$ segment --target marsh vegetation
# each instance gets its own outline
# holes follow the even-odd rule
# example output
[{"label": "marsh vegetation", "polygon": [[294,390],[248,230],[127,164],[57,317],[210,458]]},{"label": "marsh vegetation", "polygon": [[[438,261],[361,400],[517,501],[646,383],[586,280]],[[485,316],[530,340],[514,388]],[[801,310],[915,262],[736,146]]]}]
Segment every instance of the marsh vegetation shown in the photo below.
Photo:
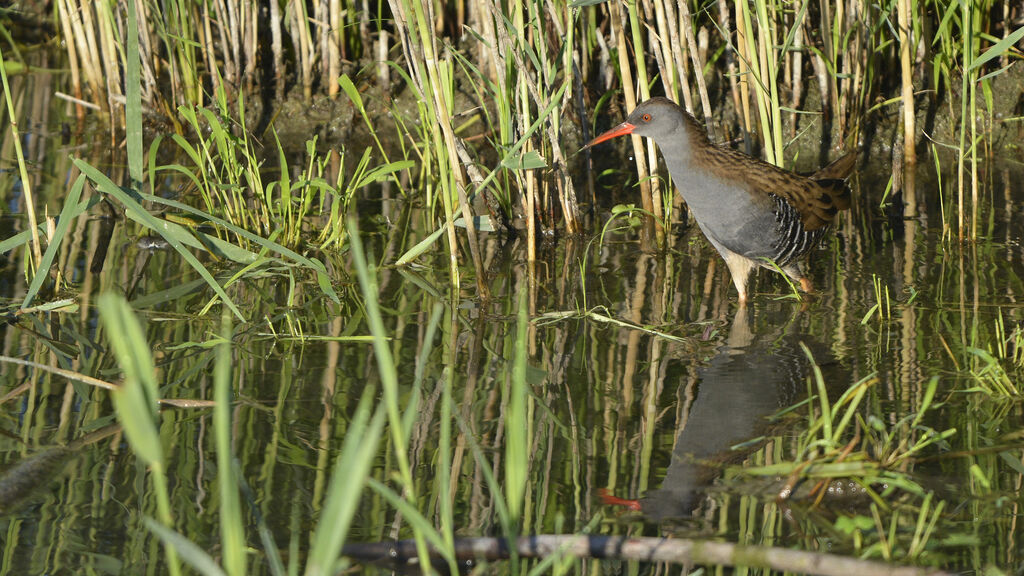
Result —
[{"label": "marsh vegetation", "polygon": [[[0,522],[5,535],[0,573],[334,574],[352,565],[344,544],[408,539],[418,565],[455,572],[464,566],[457,538],[546,534],[671,537],[757,547],[728,557],[696,556],[704,570],[775,573],[766,549],[819,553],[821,560],[993,574],[1018,573],[1024,448],[1020,435],[1024,337],[1020,76],[1021,6],[990,1],[791,2],[423,2],[55,0],[34,12],[0,13],[4,89],[0,232],[4,314],[0,393]],[[813,257],[818,296],[800,301],[776,275],[760,274],[750,306],[739,309],[724,263],[694,227],[647,143],[593,156],[575,150],[652,94],[683,102],[721,140],[787,168],[813,170],[844,151],[861,150],[852,210]],[[581,559],[557,553],[483,562],[489,572],[663,573],[664,560]]]}]

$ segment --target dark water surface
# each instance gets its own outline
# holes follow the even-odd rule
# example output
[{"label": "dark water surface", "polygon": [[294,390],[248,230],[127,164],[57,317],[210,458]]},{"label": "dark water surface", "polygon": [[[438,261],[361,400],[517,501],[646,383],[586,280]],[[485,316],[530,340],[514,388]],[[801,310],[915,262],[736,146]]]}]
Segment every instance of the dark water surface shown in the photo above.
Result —
[{"label": "dark water surface", "polygon": [[[529,265],[522,244],[505,245],[485,234],[483,245],[490,299],[480,299],[467,269],[459,301],[449,301],[445,258],[425,259],[404,270],[387,266],[434,229],[422,212],[390,191],[366,190],[359,206],[366,244],[380,263],[380,298],[404,394],[412,395],[418,357],[424,357],[421,399],[409,446],[422,512],[434,520],[438,509],[437,463],[444,391],[449,382],[455,420],[452,447],[455,532],[466,537],[500,533],[484,467],[504,479],[506,403],[520,294],[528,305],[529,469],[523,524],[525,533],[575,532],[703,537],[981,570],[992,565],[1019,572],[1017,515],[1024,473],[1019,396],[986,393],[994,383],[1020,386],[1024,260],[1020,211],[1024,196],[1020,166],[995,161],[984,164],[981,239],[965,244],[943,239],[938,184],[924,169],[917,188],[922,210],[911,220],[893,221],[879,208],[888,168],[865,170],[853,181],[857,206],[812,260],[812,277],[820,293],[806,302],[792,299],[780,275],[759,272],[750,308],[741,310],[723,262],[694,228],[673,227],[666,250],[650,250],[639,229],[618,229],[599,239],[560,240]],[[369,334],[346,254],[322,256],[334,272],[342,304],[330,303],[302,271],[272,265],[232,286],[230,293],[251,321],[238,327],[234,351],[234,449],[257,508],[266,519],[286,563],[307,550],[330,471],[363,390],[380,381],[369,342],[349,339]],[[161,573],[162,549],[140,520],[157,514],[145,471],[117,431],[108,392],[23,366],[3,362],[0,372],[0,506],[1,574]],[[71,283],[78,311],[29,314],[1,327],[3,354],[112,381],[119,377],[96,317],[94,298],[108,289],[126,294],[145,324],[164,398],[211,399],[213,352],[205,345],[218,330],[219,314],[202,312],[212,295],[175,253],[153,245],[139,227],[98,211],[76,221],[58,264]],[[938,377],[937,403],[910,436],[955,429],[954,435],[892,465],[920,489],[877,486],[876,512],[892,551],[880,545],[870,497],[859,487],[836,482],[820,502],[809,496],[814,480],[797,485],[790,500],[778,500],[788,481],[785,474],[745,474],[744,470],[800,458],[812,404],[772,417],[809,397],[816,365],[833,401],[856,382],[872,381],[857,412],[863,426],[892,431],[921,407],[930,379]],[[209,409],[167,409],[162,410],[161,434],[171,476],[172,503],[179,531],[216,557],[219,547],[216,472]],[[412,532],[380,495],[367,489],[349,540],[408,538]],[[0,296],[12,312],[26,291],[24,253],[20,248],[0,259]],[[51,215],[59,210],[70,168],[55,158],[34,188]],[[0,192],[11,211],[0,220],[3,239],[25,228],[19,189],[9,174]],[[590,225],[598,231],[626,192],[605,191]],[[395,473],[393,455],[383,447],[373,476],[384,483]],[[659,571],[660,567],[580,564],[577,571]],[[955,174],[942,174],[944,210],[954,210]],[[881,461],[901,440],[872,445],[861,452]],[[424,340],[436,309],[440,313],[435,341]],[[638,501],[638,511],[617,505],[602,495]],[[891,300],[887,315],[875,310],[879,293]],[[238,269],[207,260],[225,279]],[[931,521],[939,501],[943,503],[927,539],[919,532]],[[266,573],[266,562],[256,559],[254,573]],[[302,342],[295,335],[336,338]],[[249,544],[262,548],[253,529]]]}]

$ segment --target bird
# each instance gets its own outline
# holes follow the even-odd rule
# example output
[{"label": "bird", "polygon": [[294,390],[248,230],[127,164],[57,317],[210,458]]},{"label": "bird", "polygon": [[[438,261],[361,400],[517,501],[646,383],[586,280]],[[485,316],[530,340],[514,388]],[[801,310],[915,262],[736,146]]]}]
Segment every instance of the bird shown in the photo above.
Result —
[{"label": "bird", "polygon": [[696,119],[675,102],[664,97],[654,97],[638,105],[624,122],[599,135],[582,148],[587,149],[616,137],[632,134],[653,140],[659,148],[674,182],[702,232],[725,260],[739,295],[739,303],[744,306],[749,300],[747,285],[751,273],[760,267],[781,271],[808,293],[813,292],[813,286],[805,271],[804,258],[830,231],[839,212],[850,207],[851,193],[846,181],[856,162],[856,152],[849,153],[809,177],[785,170],[734,149],[712,143]]}]

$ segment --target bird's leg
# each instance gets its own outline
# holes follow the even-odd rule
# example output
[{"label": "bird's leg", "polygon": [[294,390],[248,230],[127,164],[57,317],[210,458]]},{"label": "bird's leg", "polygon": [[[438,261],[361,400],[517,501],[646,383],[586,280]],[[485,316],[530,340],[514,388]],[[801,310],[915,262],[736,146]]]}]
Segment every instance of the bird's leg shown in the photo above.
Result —
[{"label": "bird's leg", "polygon": [[790,264],[782,268],[782,271],[793,281],[799,284],[801,291],[809,294],[814,292],[813,285],[811,281],[804,272],[803,268],[799,262],[791,262]]},{"label": "bird's leg", "polygon": [[748,300],[747,284],[751,271],[756,267],[756,263],[752,260],[723,248],[719,247],[731,274],[733,282],[737,289],[739,294],[739,301],[741,305],[745,305]]}]

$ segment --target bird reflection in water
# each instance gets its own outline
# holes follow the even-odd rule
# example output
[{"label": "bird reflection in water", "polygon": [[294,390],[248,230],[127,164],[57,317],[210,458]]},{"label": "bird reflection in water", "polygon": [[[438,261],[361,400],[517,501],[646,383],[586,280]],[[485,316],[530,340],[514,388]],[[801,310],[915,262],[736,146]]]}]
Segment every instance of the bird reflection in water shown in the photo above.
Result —
[{"label": "bird reflection in water", "polygon": [[[768,423],[767,417],[799,401],[806,393],[806,382],[813,365],[800,344],[807,346],[819,367],[839,368],[826,347],[812,337],[798,332],[796,318],[771,318],[759,325],[773,327],[757,334],[749,311],[741,306],[734,319],[726,342],[698,373],[698,393],[677,433],[671,461],[661,487],[650,491],[635,505],[651,522],[684,521],[692,515],[704,491],[720,473],[720,463],[735,455],[730,448],[760,435]],[[611,504],[624,503],[606,495],[605,502]],[[755,312],[767,315],[779,314],[764,309]],[[826,381],[843,381],[826,377]]]}]

